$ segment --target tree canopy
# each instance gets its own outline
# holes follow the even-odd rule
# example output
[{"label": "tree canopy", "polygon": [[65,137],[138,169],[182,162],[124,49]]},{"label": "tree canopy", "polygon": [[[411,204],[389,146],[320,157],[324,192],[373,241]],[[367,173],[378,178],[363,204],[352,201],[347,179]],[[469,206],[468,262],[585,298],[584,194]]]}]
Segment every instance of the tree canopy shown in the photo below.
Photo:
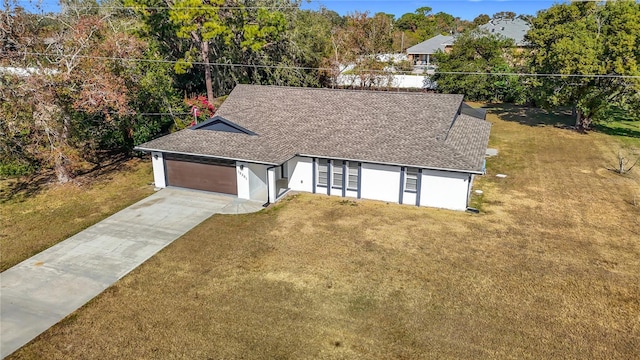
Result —
[{"label": "tree canopy", "polygon": [[526,90],[517,76],[490,75],[494,73],[508,73],[517,72],[518,68],[517,53],[514,49],[514,44],[513,40],[478,30],[466,32],[457,38],[450,52],[436,54],[436,59],[439,67],[433,79],[437,82],[438,91],[446,93],[458,93],[465,94],[466,98],[470,100],[500,101],[517,102],[521,103],[526,101]]},{"label": "tree canopy", "polygon": [[[439,66],[434,77],[439,92],[464,93],[469,100],[531,102],[547,107],[576,106],[577,128],[587,129],[591,122],[624,117],[640,118],[640,4],[632,0],[558,4],[534,16],[517,16],[531,23],[527,47],[516,49],[512,41],[476,30],[493,19],[516,19],[514,12],[479,15],[471,22],[425,6],[397,18],[387,13],[354,13],[343,16],[325,8],[303,11],[300,0],[253,0],[240,3],[229,0],[63,0],[60,14],[36,14],[25,12],[15,0],[4,0],[5,8],[0,14],[0,116],[0,175],[24,173],[39,168],[52,170],[61,182],[100,164],[114,154],[130,154],[137,144],[188,125],[193,119],[188,110],[198,104],[211,111],[216,97],[226,95],[239,83],[303,86],[338,86],[337,76],[347,73],[360,81],[362,87],[375,86],[399,71],[414,71],[411,62],[399,62],[384,54],[403,52],[410,46],[439,34],[456,36],[452,51],[435,55]],[[518,73],[563,74],[567,76],[525,78],[513,74]]]},{"label": "tree canopy", "polygon": [[559,4],[539,13],[532,21],[533,28],[526,36],[532,47],[530,59],[530,71],[535,73],[550,74],[566,74],[567,76],[538,78],[533,89],[534,98],[538,104],[549,107],[561,105],[576,106],[576,127],[581,130],[589,129],[592,121],[605,121],[611,119],[613,114],[625,114],[638,116],[640,109],[640,79],[620,76],[640,76],[640,4],[632,0],[601,3],[593,2],[573,2],[569,4]]}]

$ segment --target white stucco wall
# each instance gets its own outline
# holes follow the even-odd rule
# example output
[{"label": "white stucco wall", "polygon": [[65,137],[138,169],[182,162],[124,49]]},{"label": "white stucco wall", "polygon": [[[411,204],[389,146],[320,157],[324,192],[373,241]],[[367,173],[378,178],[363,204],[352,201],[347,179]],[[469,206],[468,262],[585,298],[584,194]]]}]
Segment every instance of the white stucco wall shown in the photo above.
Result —
[{"label": "white stucco wall", "polygon": [[236,166],[237,184],[238,198],[255,200],[260,201],[267,202],[268,196],[266,174],[268,166],[266,165],[241,162],[237,162]]},{"label": "white stucco wall", "polygon": [[160,188],[165,188],[166,186],[165,170],[163,156],[162,152],[152,152],[151,155],[155,187]]},{"label": "white stucco wall", "polygon": [[250,200],[256,200],[266,202],[268,201],[267,176],[267,171],[268,165],[256,164],[248,164],[249,174],[249,178]]},{"label": "white stucco wall", "polygon": [[412,205],[417,205],[417,193],[415,192],[409,192],[405,191],[403,194],[403,204]]},{"label": "white stucco wall", "polygon": [[396,166],[362,163],[361,196],[362,198],[385,201],[397,203],[399,199],[400,177],[401,168]]},{"label": "white stucco wall", "polygon": [[330,195],[337,196],[342,196],[342,189],[340,188],[334,188],[332,187],[330,191]]},{"label": "white stucco wall", "polygon": [[267,173],[267,181],[268,185],[267,192],[267,196],[268,202],[272,203],[276,202],[277,198],[277,193],[276,180],[277,182],[276,168],[270,167],[266,169]]},{"label": "white stucco wall", "polygon": [[468,184],[469,174],[443,171],[429,170],[423,170],[421,188],[420,200],[421,206],[425,206],[442,208],[465,211],[467,206]]},{"label": "white stucco wall", "polygon": [[236,162],[237,189],[237,194],[238,198],[245,199],[250,199],[249,174],[248,163],[242,162]]},{"label": "white stucco wall", "polygon": [[[420,205],[457,210],[465,210],[467,206],[467,199],[469,188],[469,175],[464,173],[430,170],[422,169],[420,200]],[[399,199],[401,167],[397,166],[363,163],[361,171],[361,198],[397,203]],[[244,163],[239,162],[237,167],[238,177],[238,197],[268,202],[269,192],[267,188],[267,165]],[[288,185],[291,190],[306,192],[313,192],[313,159],[304,157],[295,157],[287,162],[285,174],[288,178]],[[403,204],[416,206],[417,194],[405,191],[403,195]],[[345,196],[357,198],[357,191],[347,190]],[[331,188],[331,195],[342,196],[342,190]],[[316,192],[320,194],[327,194],[327,187],[317,187]],[[272,173],[274,179],[280,178],[278,167]],[[240,171],[240,164],[244,165],[244,170]]]},{"label": "white stucco wall", "polygon": [[288,183],[289,188],[294,191],[313,192],[313,168],[313,163],[311,158],[301,157],[295,157],[288,161],[287,168],[289,182]]}]

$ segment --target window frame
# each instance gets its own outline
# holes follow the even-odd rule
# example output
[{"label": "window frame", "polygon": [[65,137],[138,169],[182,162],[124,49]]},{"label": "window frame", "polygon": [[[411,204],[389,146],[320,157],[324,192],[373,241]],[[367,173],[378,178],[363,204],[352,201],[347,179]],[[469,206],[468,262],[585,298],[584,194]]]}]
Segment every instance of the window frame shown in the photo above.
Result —
[{"label": "window frame", "polygon": [[[347,172],[346,181],[347,179],[346,189],[350,191],[358,191],[359,179],[359,163],[357,162],[353,162],[349,161],[346,165]],[[351,187],[352,177],[356,178],[355,179],[355,186]],[[353,175],[352,171],[354,171]]]},{"label": "window frame", "polygon": [[[329,174],[329,160],[327,159],[318,159],[317,164],[317,172],[316,185],[319,187],[326,187],[328,186]],[[321,179],[323,172],[325,175],[324,183],[321,182]],[[324,171],[322,171],[322,167],[324,167]],[[324,164],[321,163],[324,161]]]},{"label": "window frame", "polygon": [[[419,170],[420,169],[416,168],[407,167],[406,169],[405,167],[404,186],[404,191],[410,193],[417,193],[418,189],[418,182]],[[410,180],[413,180],[415,183],[410,187],[414,187],[410,189],[409,182]]]},{"label": "window frame", "polygon": [[[331,170],[331,187],[334,189],[342,189],[343,187],[344,172],[343,165],[343,161],[337,160],[332,160],[331,163],[332,163]],[[336,176],[339,175],[338,179]]]}]

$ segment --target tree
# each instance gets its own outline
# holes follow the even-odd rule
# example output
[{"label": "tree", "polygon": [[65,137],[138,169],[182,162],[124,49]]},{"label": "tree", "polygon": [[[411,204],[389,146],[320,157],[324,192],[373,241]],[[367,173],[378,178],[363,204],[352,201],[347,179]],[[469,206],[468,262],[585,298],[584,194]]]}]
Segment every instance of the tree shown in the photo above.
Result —
[{"label": "tree", "polygon": [[[146,31],[160,41],[172,30],[177,38],[186,41],[182,43],[172,39],[178,45],[170,46],[178,60],[175,69],[177,73],[182,74],[190,70],[195,62],[201,62],[208,101],[213,102],[215,95],[214,80],[224,89],[218,89],[217,93],[224,93],[226,89],[224,84],[228,79],[213,79],[215,68],[211,63],[231,63],[230,58],[244,63],[265,48],[281,42],[282,36],[288,25],[284,11],[267,10],[266,6],[282,6],[283,9],[294,7],[298,4],[278,0],[258,1],[243,5],[231,0],[208,0],[204,2],[197,0],[164,0],[170,11],[158,9],[156,0],[125,0],[125,4],[134,8],[146,24]],[[222,76],[228,75],[227,70],[223,70]]]},{"label": "tree", "polygon": [[397,20],[395,24],[398,29],[408,31],[416,32],[418,29],[426,27],[427,16],[432,12],[432,8],[428,7],[420,7],[413,13],[405,13]]},{"label": "tree", "polygon": [[[67,182],[78,172],[100,164],[104,157],[114,153],[125,154],[142,141],[149,139],[167,128],[170,117],[147,117],[139,114],[147,112],[165,112],[180,100],[173,91],[173,82],[167,71],[167,65],[163,63],[128,61],[127,58],[160,60],[155,47],[130,34],[127,30],[137,25],[134,20],[103,13],[89,3],[66,3],[63,13],[22,17],[19,13],[12,15],[12,27],[29,30],[21,32],[19,41],[12,41],[20,46],[15,53],[23,55],[7,57],[8,65],[29,70],[16,75],[6,74],[0,79],[3,102],[0,108],[0,117],[9,120],[0,130],[7,136],[9,145],[2,151],[1,163],[27,164],[31,166],[54,170],[58,182]],[[29,55],[33,52],[46,52],[46,56]],[[28,26],[19,26],[19,22],[26,22]]]},{"label": "tree", "polygon": [[[490,75],[490,73],[512,73],[517,63],[514,59],[514,45],[513,40],[477,30],[463,33],[456,41],[449,53],[440,52],[435,55],[439,66],[433,80],[437,81],[437,91],[447,93],[458,93],[465,94],[466,98],[472,100],[525,102],[527,98],[527,92],[517,76]],[[449,72],[461,72],[465,74],[446,74]],[[468,73],[483,73],[477,75]]]},{"label": "tree", "polygon": [[[209,46],[211,41],[219,36],[228,42],[232,35],[228,26],[223,23],[220,13],[225,11],[221,11],[220,6],[225,4],[225,0],[210,0],[203,2],[196,0],[168,0],[167,3],[171,8],[169,11],[169,18],[177,27],[177,36],[184,39],[190,39],[196,44],[203,63],[205,83],[208,101],[212,103],[214,98],[210,64],[209,58],[210,54]],[[184,69],[192,66],[195,49],[190,48],[185,54],[183,59],[176,66],[176,70],[184,72]]]},{"label": "tree", "polygon": [[390,17],[380,12],[371,18],[365,13],[357,12],[346,16],[346,23],[344,27],[333,28],[331,32],[331,55],[325,59],[324,66],[332,69],[329,74],[335,84],[342,66],[352,65],[351,71],[362,79],[361,85],[377,83],[381,73],[386,64],[377,61],[376,55],[391,52],[393,44],[393,27]]},{"label": "tree", "polygon": [[[443,12],[432,14],[432,9],[429,7],[422,7],[417,9],[414,13],[407,13],[401,16],[394,24],[395,28],[405,32],[405,36],[410,39],[409,43],[421,42],[439,34],[444,34],[449,35],[461,32],[472,27],[472,23],[467,21]],[[417,41],[413,41],[414,37]]]},{"label": "tree", "polygon": [[474,27],[477,27],[488,23],[491,19],[488,14],[481,14],[474,18],[473,23]]},{"label": "tree", "polygon": [[640,156],[635,149],[619,149],[617,153],[617,163],[614,171],[620,174],[626,174],[630,172],[640,161]]},{"label": "tree", "polygon": [[495,19],[499,19],[512,20],[516,18],[516,13],[509,11],[502,11],[494,14],[493,14],[492,18]]},{"label": "tree", "polygon": [[[640,5],[634,1],[613,1],[602,4],[594,2],[573,2],[569,4],[559,4],[539,13],[532,21],[532,27],[526,38],[533,48],[530,63],[530,72],[549,74],[566,74],[567,76],[537,78],[534,89],[534,96],[537,103],[545,107],[564,106],[574,106],[576,118],[575,126],[580,132],[590,129],[592,122],[611,120],[613,113],[620,112],[636,115],[640,113],[640,79],[631,77],[627,78],[618,76],[640,76]],[[605,75],[605,77],[588,75]]]},{"label": "tree", "polygon": [[[291,28],[287,33],[291,50],[297,54],[291,57],[296,60],[296,64],[299,64],[305,67],[318,68],[327,65],[326,59],[333,59],[332,38],[332,28],[341,26],[342,18],[332,11],[317,11],[302,10],[295,13],[294,19],[291,23]],[[317,82],[308,81],[302,85],[316,85],[329,83],[329,81],[318,73],[316,76]],[[306,75],[308,77],[314,74],[310,71],[306,71],[295,76],[299,79],[303,79]]]}]

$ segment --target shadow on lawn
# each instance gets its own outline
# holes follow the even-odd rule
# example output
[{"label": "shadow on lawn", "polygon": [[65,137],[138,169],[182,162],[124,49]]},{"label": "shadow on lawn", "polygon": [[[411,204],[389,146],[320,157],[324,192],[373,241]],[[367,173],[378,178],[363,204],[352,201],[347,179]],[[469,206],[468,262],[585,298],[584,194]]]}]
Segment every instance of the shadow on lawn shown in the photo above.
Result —
[{"label": "shadow on lawn", "polygon": [[52,172],[47,172],[13,179],[3,180],[0,184],[0,204],[15,200],[22,200],[36,195],[43,189],[45,185],[51,183],[54,176]]},{"label": "shadow on lawn", "polygon": [[[498,103],[496,104],[487,104],[483,106],[489,113],[497,115],[503,120],[518,123],[529,126],[553,126],[561,128],[574,129],[575,119],[569,108],[561,108],[551,111],[539,108]],[[604,134],[618,136],[633,138],[640,138],[640,121],[613,121],[609,123],[601,123],[593,125],[593,130]]]},{"label": "shadow on lawn", "polygon": [[609,123],[597,124],[593,127],[597,131],[608,135],[628,137],[635,138],[640,138],[640,121],[636,126],[639,130],[634,129],[627,127],[618,126],[613,123]]},{"label": "shadow on lawn", "polygon": [[[47,185],[55,183],[55,175],[53,171],[49,170],[44,172],[39,172],[35,174],[18,178],[4,180],[0,181],[0,204],[12,201],[23,201],[40,193]],[[103,181],[108,181],[111,177],[107,175],[115,170],[120,171],[130,169],[126,162],[132,158],[126,154],[114,157],[87,170],[78,172],[70,182],[81,186],[89,184],[99,179]]]},{"label": "shadow on lawn", "polygon": [[496,104],[488,104],[483,107],[490,113],[497,115],[503,120],[513,122],[517,122],[524,125],[531,126],[553,126],[563,128],[572,128],[575,124],[575,120],[569,109],[561,109],[550,111],[544,109],[503,103]]}]

